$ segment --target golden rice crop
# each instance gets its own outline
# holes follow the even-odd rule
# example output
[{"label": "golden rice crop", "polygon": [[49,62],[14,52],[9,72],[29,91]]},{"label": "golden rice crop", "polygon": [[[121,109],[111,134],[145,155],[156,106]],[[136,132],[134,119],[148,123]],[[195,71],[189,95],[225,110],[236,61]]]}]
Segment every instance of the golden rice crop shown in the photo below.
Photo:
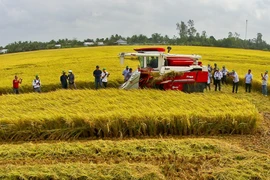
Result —
[{"label": "golden rice crop", "polygon": [[[96,65],[99,65],[101,68],[106,67],[108,71],[111,75],[109,79],[109,87],[117,87],[123,82],[122,71],[126,65],[136,69],[139,62],[135,59],[127,59],[124,65],[121,65],[118,56],[119,52],[133,52],[133,49],[139,46],[112,46],[108,47],[95,47],[79,48],[55,50],[49,50],[21,53],[0,55],[0,71],[1,75],[0,84],[0,94],[3,93],[11,92],[12,82],[15,74],[24,79],[21,90],[24,92],[32,92],[31,83],[37,73],[39,75],[43,86],[42,91],[51,91],[60,88],[60,83],[59,78],[63,70],[67,71],[67,70],[72,69],[75,75],[78,88],[93,88],[94,80],[93,75],[92,75]],[[203,58],[202,60],[205,65],[217,63],[220,69],[224,64],[230,71],[233,69],[238,73],[241,79],[243,79],[248,69],[251,69],[254,76],[254,87],[259,90],[261,81],[260,73],[262,73],[268,68],[267,63],[270,56],[269,52],[251,50],[218,48],[208,47],[173,46],[172,53],[193,54],[200,54]]]},{"label": "golden rice crop", "polygon": [[123,140],[125,141],[117,140],[113,141],[109,140],[65,142],[10,144],[4,144],[0,146],[0,175],[1,179],[69,179],[155,179],[196,179],[200,178],[205,179],[219,179],[221,176],[224,179],[265,179],[269,178],[270,162],[269,156],[260,154],[253,151],[247,151],[236,145],[231,145],[224,141],[205,138],[196,138],[176,139],[170,138],[168,139]]},{"label": "golden rice crop", "polygon": [[128,91],[115,89],[87,90],[67,91],[63,90],[50,93],[39,94],[7,95],[0,97],[0,124],[1,128],[0,135],[0,140],[20,140],[43,139],[63,139],[93,137],[132,137],[147,136],[170,135],[183,135],[194,134],[198,135],[207,134],[242,133],[251,133],[260,119],[260,115],[254,105],[245,100],[241,100],[225,94],[216,95],[208,94],[187,94],[177,91],[141,90]]}]

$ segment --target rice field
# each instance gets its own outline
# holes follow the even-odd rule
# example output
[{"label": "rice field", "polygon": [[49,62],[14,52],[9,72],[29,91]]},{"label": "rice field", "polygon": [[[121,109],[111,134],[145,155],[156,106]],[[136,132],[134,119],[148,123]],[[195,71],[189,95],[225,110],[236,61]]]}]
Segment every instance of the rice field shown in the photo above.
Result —
[{"label": "rice field", "polygon": [[0,178],[3,179],[121,179],[145,179],[149,180],[156,179],[258,179],[265,179],[269,178],[270,172],[270,160],[269,156],[253,152],[247,151],[237,145],[233,145],[221,140],[202,138],[170,139],[120,140],[79,141],[73,142],[61,142],[31,143],[8,145],[4,144],[0,146]]},{"label": "rice field", "polygon": [[[224,65],[230,70],[234,69],[239,75],[242,81],[248,69],[252,69],[254,78],[252,94],[246,93],[241,86],[237,95],[231,93],[231,85],[222,86],[222,92],[207,91],[203,93],[186,94],[178,91],[163,91],[147,89],[127,91],[116,88],[123,82],[122,71],[126,65],[136,69],[139,62],[135,59],[127,59],[124,65],[119,64],[118,53],[123,52],[131,52],[135,46],[115,46],[110,47],[99,47],[52,50],[0,55],[0,179],[148,179],[242,179],[253,179],[268,180],[270,176],[270,122],[270,98],[260,95],[261,81],[260,74],[268,69],[269,52],[248,50],[199,47],[173,47],[172,53],[195,54],[202,55],[204,65],[217,63],[220,68]],[[93,71],[96,65],[107,68],[110,73],[108,89],[92,90],[94,83]],[[59,78],[63,70],[73,69],[78,90],[60,90]],[[15,74],[23,79],[20,95],[12,95],[12,81]],[[39,94],[32,93],[31,83],[37,73],[41,78],[43,93]]]},{"label": "rice field", "polygon": [[[139,62],[135,59],[126,60],[124,65],[121,65],[118,56],[119,52],[133,52],[133,48],[138,48],[138,46],[112,46],[110,47],[93,47],[72,49],[50,50],[12,54],[0,55],[0,71],[1,75],[0,82],[0,94],[12,93],[12,80],[16,74],[24,80],[21,86],[21,92],[32,92],[32,82],[36,75],[39,75],[42,83],[42,91],[47,92],[55,90],[60,88],[60,83],[59,78],[63,70],[67,71],[70,69],[74,71],[77,87],[81,89],[94,87],[94,79],[92,74],[98,64],[101,68],[105,67],[110,74],[108,85],[111,87],[118,87],[123,82],[122,71],[126,65],[136,69]],[[251,69],[254,77],[254,89],[260,90],[261,86],[261,79],[260,74],[267,70],[267,62],[270,57],[270,52],[249,50],[201,47],[177,46],[172,46],[172,50],[171,53],[194,54],[202,55],[203,59],[202,60],[205,65],[217,63],[218,67],[221,68],[224,64],[230,71],[234,69],[242,80],[249,69]]]}]

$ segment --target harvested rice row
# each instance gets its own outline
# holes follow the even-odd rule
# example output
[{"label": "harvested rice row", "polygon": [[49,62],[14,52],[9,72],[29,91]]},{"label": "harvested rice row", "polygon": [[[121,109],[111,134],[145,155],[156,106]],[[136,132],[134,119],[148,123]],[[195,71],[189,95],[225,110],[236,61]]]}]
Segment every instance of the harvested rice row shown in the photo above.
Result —
[{"label": "harvested rice row", "polygon": [[236,145],[232,145],[221,140],[214,140],[205,138],[191,139],[170,139],[155,139],[114,141],[108,140],[65,142],[35,143],[11,144],[4,144],[0,146],[0,179],[7,179],[87,179],[149,179],[196,179],[200,178],[211,179],[219,179],[220,176],[224,179],[266,179],[269,177],[270,165],[270,160],[268,156],[251,151],[247,151]]}]

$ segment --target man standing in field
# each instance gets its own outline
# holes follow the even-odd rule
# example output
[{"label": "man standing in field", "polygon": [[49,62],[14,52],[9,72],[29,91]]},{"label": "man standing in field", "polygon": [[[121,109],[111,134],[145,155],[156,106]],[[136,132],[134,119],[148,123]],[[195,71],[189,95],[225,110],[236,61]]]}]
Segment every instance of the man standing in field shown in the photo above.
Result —
[{"label": "man standing in field", "polygon": [[262,94],[265,96],[267,96],[267,87],[268,75],[268,71],[264,71],[266,72],[263,74],[261,74],[262,80]]},{"label": "man standing in field", "polygon": [[19,84],[23,83],[22,82],[22,79],[20,78],[19,80],[16,74],[15,77],[13,81],[13,91],[15,94],[19,94]]},{"label": "man standing in field", "polygon": [[208,72],[212,73],[210,72],[212,72],[212,67],[209,63],[208,66]]},{"label": "man standing in field", "polygon": [[223,66],[222,71],[221,71],[223,75],[222,79],[222,83],[223,85],[226,84],[227,86],[227,79],[226,79],[228,71],[225,66]]},{"label": "man standing in field", "polygon": [[245,76],[245,86],[246,92],[250,92],[249,93],[251,92],[251,87],[253,76],[251,73],[251,70],[249,69],[247,74]]},{"label": "man standing in field", "polygon": [[219,71],[219,68],[217,68],[214,74],[215,86],[215,91],[217,91],[217,86],[219,89],[220,92],[221,90],[221,86],[222,72]]},{"label": "man standing in field", "polygon": [[34,92],[42,93],[41,92],[41,82],[38,75],[34,76],[36,77],[33,81],[32,85],[33,85]]},{"label": "man standing in field", "polygon": [[129,80],[132,75],[132,68],[129,68],[129,70],[125,78],[125,82]]},{"label": "man standing in field", "polygon": [[124,77],[124,81],[125,83],[127,78],[125,77],[128,75],[129,71],[129,67],[127,65],[126,68],[123,72],[122,74]]},{"label": "man standing in field", "polygon": [[75,75],[73,74],[72,70],[69,70],[68,80],[69,84],[69,88],[72,89],[76,89],[75,79]]},{"label": "man standing in field", "polygon": [[212,68],[213,73],[212,75],[214,86],[216,84],[214,75],[216,72],[218,68],[216,63],[214,63],[214,68]]},{"label": "man standing in field", "polygon": [[105,89],[107,86],[107,82],[108,82],[107,78],[108,78],[110,74],[106,71],[106,68],[103,68],[103,71],[101,75],[101,80],[104,87]]},{"label": "man standing in field", "polygon": [[94,70],[93,75],[95,78],[95,88],[98,89],[98,86],[101,86],[101,77],[102,71],[100,70],[98,64],[96,67],[96,70]]},{"label": "man standing in field", "polygon": [[238,87],[239,79],[238,74],[234,71],[236,70],[232,70],[231,76],[233,79],[233,86],[232,93],[235,93],[233,92],[237,93],[238,91]]},{"label": "man standing in field", "polygon": [[63,89],[67,89],[68,87],[68,81],[67,83],[68,79],[68,76],[67,76],[65,71],[63,71],[61,76],[60,77],[60,81]]}]

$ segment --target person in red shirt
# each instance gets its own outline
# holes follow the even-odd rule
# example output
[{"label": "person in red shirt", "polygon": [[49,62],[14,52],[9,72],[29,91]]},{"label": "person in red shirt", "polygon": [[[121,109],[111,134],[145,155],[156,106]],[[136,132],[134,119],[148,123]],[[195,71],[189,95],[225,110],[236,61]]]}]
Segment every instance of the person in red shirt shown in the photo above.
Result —
[{"label": "person in red shirt", "polygon": [[19,94],[19,84],[23,83],[22,82],[22,79],[20,78],[19,80],[18,78],[15,74],[15,79],[13,81],[13,91],[15,94]]}]

